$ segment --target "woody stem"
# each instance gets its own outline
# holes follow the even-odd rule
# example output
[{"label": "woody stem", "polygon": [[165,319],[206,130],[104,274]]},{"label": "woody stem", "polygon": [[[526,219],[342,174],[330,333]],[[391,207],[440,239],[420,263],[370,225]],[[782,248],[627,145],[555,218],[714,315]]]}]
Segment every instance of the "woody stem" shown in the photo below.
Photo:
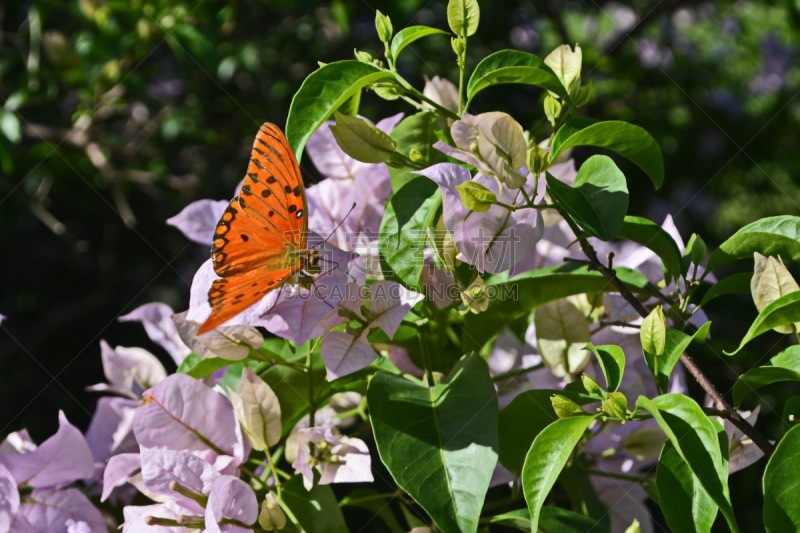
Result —
[{"label": "woody stem", "polygon": [[[712,399],[717,407],[726,413],[725,418],[746,435],[769,457],[774,450],[774,445],[738,413],[723,397],[687,353],[683,353],[679,359],[701,387]],[[575,222],[561,209],[557,209],[569,225],[577,237],[583,253],[588,259],[588,269],[600,272],[608,282],[609,281],[642,318],[648,316],[650,311],[643,305],[618,277],[614,269],[608,267],[600,261],[595,250],[586,238],[581,236],[582,232]]]}]

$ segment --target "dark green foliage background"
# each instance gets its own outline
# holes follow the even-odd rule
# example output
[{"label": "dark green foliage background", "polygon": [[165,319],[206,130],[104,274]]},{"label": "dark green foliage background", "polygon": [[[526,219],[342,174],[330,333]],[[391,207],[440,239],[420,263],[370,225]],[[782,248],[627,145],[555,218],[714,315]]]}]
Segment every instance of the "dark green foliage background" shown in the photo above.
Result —
[{"label": "dark green foliage background", "polygon": [[[204,247],[189,243],[164,221],[196,198],[226,199],[241,178],[252,138],[261,122],[268,120],[283,126],[292,94],[317,64],[352,57],[353,47],[379,55],[373,8],[361,1],[301,2],[122,0],[41,1],[4,3],[0,8],[0,236],[3,251],[0,312],[9,318],[0,331],[1,435],[27,426],[38,441],[55,431],[58,408],[80,427],[88,425],[96,398],[82,389],[102,380],[98,343],[103,337],[113,345],[144,346],[168,360],[136,324],[119,324],[115,318],[142,304],[159,299],[179,311],[188,307],[188,291],[195,269],[208,256]],[[660,221],[670,212],[683,232],[700,231],[712,247],[744,224],[766,215],[799,214],[800,72],[796,67],[800,42],[800,13],[794,2],[727,1],[702,3],[665,0],[613,2],[483,1],[480,28],[470,42],[472,65],[490,52],[512,47],[544,56],[558,44],[580,42],[584,53],[584,77],[594,81],[594,95],[586,114],[606,120],[621,119],[645,128],[661,143],[666,161],[665,187],[656,195],[640,170],[620,160],[632,186],[630,213]],[[471,111],[508,110],[540,139],[548,133],[537,90],[518,85],[487,89],[474,100]],[[447,38],[430,37],[403,55],[399,68],[421,86],[421,75],[454,77],[457,72]],[[397,30],[413,23],[446,28],[445,1],[405,0],[384,8]],[[746,299],[729,299],[716,307],[733,335],[745,330],[756,311]],[[732,361],[739,363],[763,362],[787,341],[770,333],[763,342]],[[709,354],[700,363],[727,393],[736,372]],[[377,119],[405,108],[365,95],[361,114]],[[760,474],[752,469],[734,476],[731,486],[754,487]],[[751,505],[751,494],[733,493],[734,508]],[[745,531],[761,514],[756,508],[740,522]],[[307,159],[302,165],[309,183],[319,178]],[[623,31],[618,29],[625,20],[634,22]]]}]

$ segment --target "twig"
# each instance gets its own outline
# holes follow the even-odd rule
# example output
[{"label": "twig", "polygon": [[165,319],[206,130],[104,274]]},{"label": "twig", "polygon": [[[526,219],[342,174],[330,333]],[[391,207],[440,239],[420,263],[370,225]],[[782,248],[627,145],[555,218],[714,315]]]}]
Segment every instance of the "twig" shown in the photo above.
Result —
[{"label": "twig", "polygon": [[[680,358],[681,362],[701,387],[712,399],[717,407],[725,412],[728,420],[746,435],[769,457],[774,452],[774,445],[738,413],[723,397],[687,353],[683,352]],[[582,232],[565,212],[558,210],[573,230],[584,253],[589,260],[588,269],[600,272],[617,290],[636,311],[642,317],[648,316],[650,312],[634,295],[617,276],[615,270],[609,268],[600,261],[594,248],[585,237],[580,236]]]}]

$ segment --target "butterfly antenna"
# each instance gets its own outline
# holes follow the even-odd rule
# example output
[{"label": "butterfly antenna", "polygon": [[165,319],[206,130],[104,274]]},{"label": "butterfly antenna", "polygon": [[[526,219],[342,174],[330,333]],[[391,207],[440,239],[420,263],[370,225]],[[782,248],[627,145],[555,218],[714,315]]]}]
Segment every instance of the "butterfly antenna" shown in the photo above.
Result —
[{"label": "butterfly antenna", "polygon": [[313,246],[314,249],[328,242],[330,239],[336,232],[350,215],[355,208],[357,204],[355,201],[345,216],[333,229],[325,239]]}]

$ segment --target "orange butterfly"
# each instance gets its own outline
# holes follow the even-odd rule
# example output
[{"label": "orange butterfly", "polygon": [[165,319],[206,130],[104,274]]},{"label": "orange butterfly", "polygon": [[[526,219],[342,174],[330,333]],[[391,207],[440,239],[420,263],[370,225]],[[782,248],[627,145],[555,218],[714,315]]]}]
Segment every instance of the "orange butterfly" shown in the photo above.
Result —
[{"label": "orange butterfly", "polygon": [[212,310],[211,314],[198,330],[198,334],[206,332],[222,324],[262,298],[270,291],[281,286],[303,270],[316,267],[320,257],[319,250],[307,248],[307,201],[298,163],[282,131],[275,124],[265,123],[260,129],[254,142],[246,176],[239,194],[233,198],[216,226],[211,252],[214,270],[220,278],[214,281],[208,293],[208,300]]}]

